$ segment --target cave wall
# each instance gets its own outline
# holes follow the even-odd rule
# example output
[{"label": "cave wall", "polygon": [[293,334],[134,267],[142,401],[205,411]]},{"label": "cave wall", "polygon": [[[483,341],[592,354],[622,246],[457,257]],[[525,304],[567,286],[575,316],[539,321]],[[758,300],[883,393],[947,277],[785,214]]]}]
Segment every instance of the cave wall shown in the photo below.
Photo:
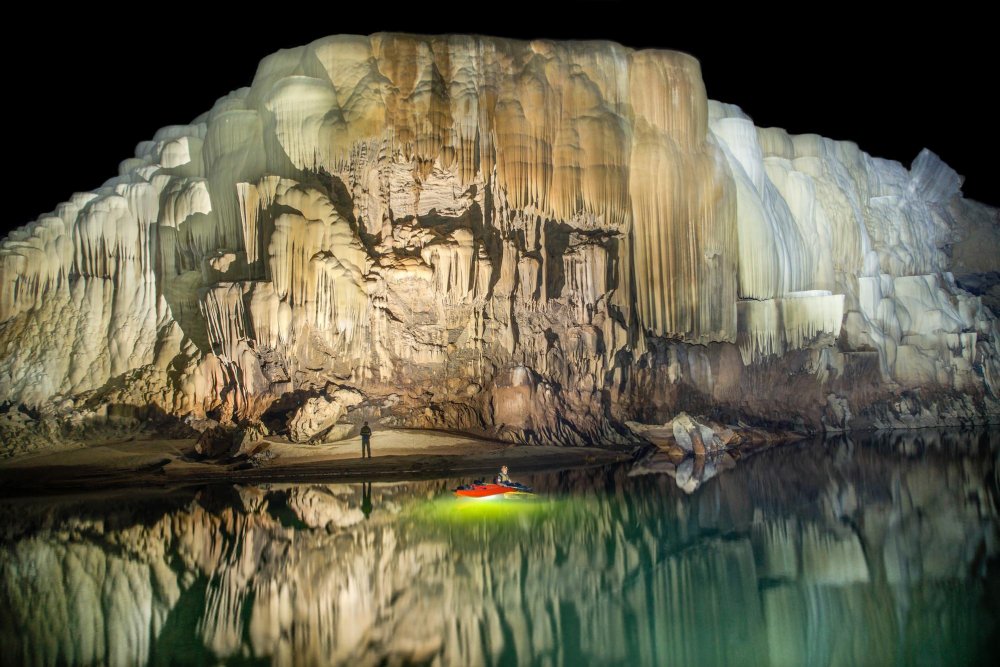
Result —
[{"label": "cave wall", "polygon": [[172,415],[247,423],[313,395],[348,389],[363,392],[357,412],[387,425],[458,428],[517,441],[574,443],[620,440],[624,419],[666,420],[679,408],[826,429],[988,421],[1000,414],[996,315],[949,272],[954,262],[989,278],[1000,254],[972,250],[974,240],[996,238],[997,211],[961,198],[961,177],[926,150],[907,168],[866,154],[851,143],[757,127],[737,107],[708,100],[697,61],[681,52],[631,50],[608,42],[527,42],[481,37],[334,36],[263,59],[251,85],[228,94],[190,124],[164,128],[121,164],[118,176],[8,235],[0,250],[0,403],[99,417],[110,405],[151,406]]}]

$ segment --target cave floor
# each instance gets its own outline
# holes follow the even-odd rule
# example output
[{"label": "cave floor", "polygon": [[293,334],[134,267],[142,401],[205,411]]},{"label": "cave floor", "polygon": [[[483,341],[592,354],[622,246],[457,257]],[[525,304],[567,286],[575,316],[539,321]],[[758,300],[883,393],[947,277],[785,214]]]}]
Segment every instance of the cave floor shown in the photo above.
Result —
[{"label": "cave floor", "polygon": [[402,430],[377,431],[372,439],[372,458],[361,459],[360,437],[350,438],[333,443],[293,444],[278,438],[268,438],[269,449],[278,456],[257,467],[244,460],[229,462],[197,460],[193,439],[135,439],[96,443],[75,449],[36,453],[0,462],[0,496],[33,495],[126,487],[181,486],[220,482],[249,483],[303,481],[398,481],[462,475],[487,476],[506,463],[515,479],[519,471],[602,465],[631,458],[629,450],[591,447],[523,446],[442,431]]}]

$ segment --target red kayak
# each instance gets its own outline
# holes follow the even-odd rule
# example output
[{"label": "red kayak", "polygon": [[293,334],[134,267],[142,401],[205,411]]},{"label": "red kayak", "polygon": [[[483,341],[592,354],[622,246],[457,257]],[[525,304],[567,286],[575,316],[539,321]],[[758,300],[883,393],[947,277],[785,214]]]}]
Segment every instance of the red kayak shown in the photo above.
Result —
[{"label": "red kayak", "polygon": [[491,483],[483,484],[473,483],[473,484],[461,487],[455,490],[455,494],[460,497],[477,498],[482,498],[506,494],[517,493],[522,494],[531,491],[525,487],[520,488],[501,484]]}]

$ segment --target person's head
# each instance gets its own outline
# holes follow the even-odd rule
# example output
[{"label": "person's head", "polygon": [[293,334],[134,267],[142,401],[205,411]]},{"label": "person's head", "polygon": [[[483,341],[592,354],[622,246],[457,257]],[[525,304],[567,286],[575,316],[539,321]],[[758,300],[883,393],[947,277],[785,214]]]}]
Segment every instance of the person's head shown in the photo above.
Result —
[{"label": "person's head", "polygon": [[501,470],[502,473],[507,474],[508,472],[508,466],[506,465],[502,465]]},{"label": "person's head", "polygon": [[368,426],[369,425],[368,421],[364,421],[364,426]]}]

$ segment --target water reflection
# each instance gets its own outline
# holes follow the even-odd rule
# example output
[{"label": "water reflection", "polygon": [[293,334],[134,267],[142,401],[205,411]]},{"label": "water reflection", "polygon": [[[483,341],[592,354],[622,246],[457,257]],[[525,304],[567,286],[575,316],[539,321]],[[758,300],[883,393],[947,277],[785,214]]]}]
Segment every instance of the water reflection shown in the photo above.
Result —
[{"label": "water reflection", "polygon": [[562,472],[522,479],[540,492],[536,500],[460,503],[448,495],[456,480],[404,484],[275,485],[57,501],[17,500],[0,502],[0,639],[7,662],[39,664],[190,664],[259,660],[283,664],[744,664],[763,665],[976,664],[984,660],[999,617],[997,434],[924,433],[862,441],[845,438],[771,451],[746,460],[688,496],[668,475],[629,476],[629,467]]},{"label": "water reflection", "polygon": [[362,493],[361,510],[365,518],[368,519],[373,511],[373,507],[371,495],[372,491],[372,483],[368,482],[362,484]]}]

